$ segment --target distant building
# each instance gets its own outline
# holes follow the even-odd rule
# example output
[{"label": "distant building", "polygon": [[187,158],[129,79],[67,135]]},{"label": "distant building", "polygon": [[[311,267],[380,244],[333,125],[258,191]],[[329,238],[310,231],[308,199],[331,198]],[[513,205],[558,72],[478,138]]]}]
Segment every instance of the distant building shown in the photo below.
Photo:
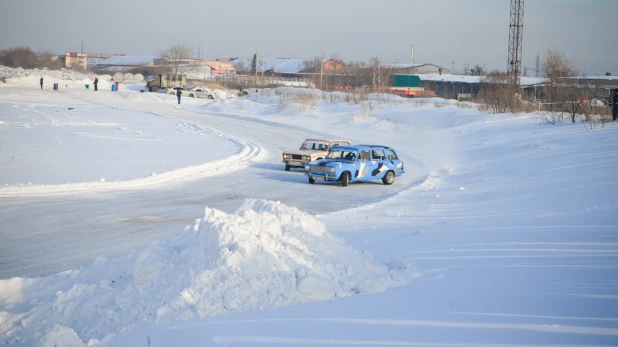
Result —
[{"label": "distant building", "polygon": [[186,75],[187,79],[210,79],[214,73],[214,68],[210,65],[208,61],[190,58],[175,60],[163,57],[159,57],[153,60],[154,67],[160,67],[168,69],[172,72],[176,72],[177,69],[178,74]]},{"label": "distant building", "polygon": [[111,71],[123,71],[128,70],[139,67],[150,67],[154,66],[154,61],[158,57],[154,55],[146,55],[144,56],[114,56],[100,61],[96,66]]},{"label": "distant building", "polygon": [[451,74],[451,71],[447,69],[434,64],[419,64],[399,63],[391,64],[392,74],[436,74],[440,75],[445,74]]},{"label": "distant building", "polygon": [[88,55],[85,53],[71,52],[67,52],[63,58],[61,58],[64,62],[65,67],[70,68],[86,69],[88,65]]},{"label": "distant building", "polygon": [[101,61],[108,58],[116,56],[124,56],[124,54],[104,53],[92,53],[70,52],[66,52],[65,55],[58,57],[64,64],[65,67],[70,68],[74,68],[85,69],[88,67],[95,66]]},{"label": "distant building", "polygon": [[236,69],[233,63],[231,62],[222,61],[214,60],[207,60],[209,61],[205,61],[205,63],[212,67],[213,71],[212,72],[213,75],[235,75],[236,73]]}]

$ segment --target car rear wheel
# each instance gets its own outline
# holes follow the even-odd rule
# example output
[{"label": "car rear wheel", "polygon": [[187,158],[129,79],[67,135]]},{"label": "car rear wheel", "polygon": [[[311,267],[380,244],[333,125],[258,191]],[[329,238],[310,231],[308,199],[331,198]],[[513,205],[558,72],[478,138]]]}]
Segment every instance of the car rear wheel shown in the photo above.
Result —
[{"label": "car rear wheel", "polygon": [[341,183],[343,187],[346,187],[348,185],[349,181],[349,173],[348,171],[344,171],[341,176]]},{"label": "car rear wheel", "polygon": [[159,88],[156,86],[152,86],[150,89],[151,92],[156,92],[154,93],[158,92]]},{"label": "car rear wheel", "polygon": [[285,171],[290,171],[291,166],[289,165],[285,165]]},{"label": "car rear wheel", "polygon": [[315,183],[315,179],[314,179],[310,177],[309,176],[308,181],[310,184],[314,184]]},{"label": "car rear wheel", "polygon": [[188,97],[194,97],[196,96],[192,93],[188,95],[190,96]]},{"label": "car rear wheel", "polygon": [[385,175],[382,180],[385,185],[390,185],[394,183],[395,177],[394,173],[392,171],[388,171]]}]

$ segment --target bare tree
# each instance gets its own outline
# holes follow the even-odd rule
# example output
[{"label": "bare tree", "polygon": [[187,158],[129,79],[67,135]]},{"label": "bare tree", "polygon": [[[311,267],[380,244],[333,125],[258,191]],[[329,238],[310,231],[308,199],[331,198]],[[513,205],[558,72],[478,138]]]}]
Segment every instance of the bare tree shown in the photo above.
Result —
[{"label": "bare tree", "polygon": [[367,67],[367,63],[362,61],[352,61],[346,64],[346,68],[350,81],[350,85],[357,87],[361,87],[361,86],[369,84],[368,71]]},{"label": "bare tree", "polygon": [[371,73],[371,80],[372,86],[374,90],[378,91],[387,85],[392,71],[392,66],[388,66],[384,65],[382,61],[377,56],[370,59],[369,65],[371,70],[370,75]]},{"label": "bare tree", "polygon": [[169,48],[165,50],[159,51],[159,57],[164,60],[165,65],[169,66],[173,69],[175,74],[178,74],[178,70],[181,65],[185,63],[187,59],[191,59],[193,56],[193,50],[191,47],[184,45],[174,45]]},{"label": "bare tree", "polygon": [[238,59],[233,63],[237,73],[240,74],[244,74],[248,73],[248,71],[245,63],[247,62],[243,59]]},{"label": "bare tree", "polygon": [[485,73],[484,69],[479,65],[477,64],[476,66],[471,69],[471,73],[474,77],[474,75],[479,76],[484,75]]},{"label": "bare tree", "polygon": [[41,52],[37,53],[26,47],[14,47],[1,51],[0,52],[0,65],[12,67],[21,67],[25,69],[41,68],[45,67],[51,69],[57,69],[61,68],[61,63],[57,60],[51,52]]},{"label": "bare tree", "polygon": [[587,113],[585,109],[589,104],[588,96],[590,93],[590,86],[584,81],[579,81],[576,79],[565,79],[558,86],[556,94],[557,100],[560,100],[564,103],[558,109],[565,113],[568,113],[573,123],[575,123],[577,116],[584,115]]},{"label": "bare tree", "polygon": [[550,108],[553,112],[553,103],[563,101],[558,99],[558,90],[560,82],[566,78],[571,78],[577,76],[579,73],[570,60],[566,56],[566,55],[556,48],[548,49],[541,63],[542,76],[548,81],[549,85],[548,95],[549,95]]},{"label": "bare tree", "polygon": [[482,85],[479,92],[479,102],[486,107],[488,111],[498,114],[499,113],[514,112],[518,110],[518,101],[516,97],[517,90],[517,86],[511,83],[508,83],[508,74],[500,71],[491,71],[482,79]]},{"label": "bare tree", "polygon": [[322,61],[321,57],[317,56],[315,56],[311,58],[303,61],[302,66],[302,71],[315,73],[319,72]]}]

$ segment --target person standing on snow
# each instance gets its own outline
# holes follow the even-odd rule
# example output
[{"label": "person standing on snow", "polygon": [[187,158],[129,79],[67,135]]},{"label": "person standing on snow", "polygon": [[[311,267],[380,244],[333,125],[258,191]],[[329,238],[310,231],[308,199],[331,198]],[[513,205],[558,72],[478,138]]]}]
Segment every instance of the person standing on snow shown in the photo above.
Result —
[{"label": "person standing on snow", "polygon": [[40,85],[42,91],[43,86],[43,82],[44,80],[42,76],[40,79]]},{"label": "person standing on snow", "polygon": [[611,96],[610,97],[610,105],[612,108],[612,120],[614,121],[618,120],[618,89],[614,89]]},{"label": "person standing on snow", "polygon": [[180,89],[177,89],[177,91],[176,95],[178,99],[178,104],[181,104],[181,94],[182,94]]},{"label": "person standing on snow", "polygon": [[94,83],[94,90],[97,91],[98,89],[98,79],[96,76],[93,85]]}]

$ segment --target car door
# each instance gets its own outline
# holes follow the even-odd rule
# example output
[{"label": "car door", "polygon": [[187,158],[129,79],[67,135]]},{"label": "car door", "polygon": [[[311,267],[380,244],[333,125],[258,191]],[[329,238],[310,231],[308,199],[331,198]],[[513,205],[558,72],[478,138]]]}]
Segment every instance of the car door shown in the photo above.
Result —
[{"label": "car door", "polygon": [[403,162],[399,159],[397,155],[393,149],[386,149],[385,151],[387,160],[392,164],[394,168],[393,171],[394,171],[396,176],[400,176],[404,171],[404,167]]},{"label": "car door", "polygon": [[382,179],[387,171],[388,171],[390,166],[385,163],[387,157],[384,149],[380,148],[374,148],[370,151],[371,157],[371,162],[370,171],[371,179]]},{"label": "car door", "polygon": [[356,163],[357,167],[356,172],[352,175],[354,181],[369,181],[373,179],[371,175],[373,164],[371,159],[370,150],[360,150],[359,157]]}]

